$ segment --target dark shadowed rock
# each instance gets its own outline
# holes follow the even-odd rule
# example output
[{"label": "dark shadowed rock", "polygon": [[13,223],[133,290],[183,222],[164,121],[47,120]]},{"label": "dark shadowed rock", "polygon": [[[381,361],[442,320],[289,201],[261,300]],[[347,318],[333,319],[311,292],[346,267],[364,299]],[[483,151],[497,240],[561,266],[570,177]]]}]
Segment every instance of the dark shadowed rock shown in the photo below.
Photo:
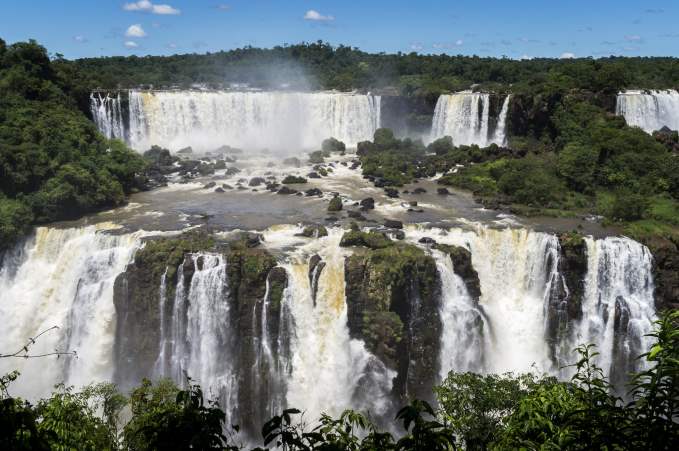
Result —
[{"label": "dark shadowed rock", "polygon": [[388,228],[395,229],[403,229],[403,223],[400,221],[396,220],[386,219],[384,222],[384,226]]}]

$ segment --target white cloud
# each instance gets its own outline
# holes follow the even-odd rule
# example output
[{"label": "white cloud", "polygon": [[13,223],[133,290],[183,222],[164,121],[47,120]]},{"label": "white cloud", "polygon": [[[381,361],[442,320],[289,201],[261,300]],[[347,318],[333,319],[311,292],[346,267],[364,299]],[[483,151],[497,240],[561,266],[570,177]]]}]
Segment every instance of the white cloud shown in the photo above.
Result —
[{"label": "white cloud", "polygon": [[411,51],[419,51],[423,50],[423,46],[422,43],[418,42],[414,42],[410,44],[409,47]]},{"label": "white cloud", "polygon": [[464,42],[463,41],[462,39],[458,39],[457,41],[456,39],[455,45],[458,46],[462,46]]},{"label": "white cloud", "polygon": [[330,15],[323,15],[320,13],[314,10],[308,10],[305,14],[303,18],[305,19],[303,20],[318,21],[332,21],[335,19],[334,16]]},{"label": "white cloud", "polygon": [[132,41],[125,41],[124,44],[125,47],[129,49],[131,49],[139,47],[139,46],[136,42]]},{"label": "white cloud", "polygon": [[133,24],[126,30],[125,35],[126,37],[130,37],[141,38],[146,36],[147,35],[140,24]]},{"label": "white cloud", "polygon": [[220,4],[216,6],[216,9],[223,11],[229,11],[231,8],[231,6],[227,4]]},{"label": "white cloud", "polygon": [[82,43],[87,43],[88,41],[88,40],[85,36],[81,35],[77,35],[72,37],[75,42]]},{"label": "white cloud", "polygon": [[572,59],[576,58],[576,55],[574,53],[570,52],[565,52],[560,55],[560,59]]},{"label": "white cloud", "polygon": [[518,60],[532,60],[533,58],[533,57],[526,54],[524,54],[518,58],[520,59]]},{"label": "white cloud", "polygon": [[175,49],[177,48],[177,44],[173,43],[169,43],[165,46],[170,49]]},{"label": "white cloud", "polygon": [[642,40],[641,36],[637,35],[627,35],[623,38],[625,38],[625,40],[632,42],[638,42]]},{"label": "white cloud", "polygon": [[154,4],[148,0],[140,0],[135,2],[129,3],[125,3],[122,8],[127,11],[134,11],[149,12],[153,14],[162,15],[177,15],[181,13],[181,11],[167,4]]}]

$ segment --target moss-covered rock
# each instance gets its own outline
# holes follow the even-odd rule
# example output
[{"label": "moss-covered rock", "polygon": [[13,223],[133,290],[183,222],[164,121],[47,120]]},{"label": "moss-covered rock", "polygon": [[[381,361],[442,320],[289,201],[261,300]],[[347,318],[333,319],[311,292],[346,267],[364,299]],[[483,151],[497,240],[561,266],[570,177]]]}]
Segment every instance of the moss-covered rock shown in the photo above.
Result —
[{"label": "moss-covered rock", "polygon": [[642,240],[643,244],[647,246],[653,255],[653,274],[655,286],[655,298],[657,310],[670,309],[679,309],[679,240],[671,239],[658,236],[654,236]]},{"label": "moss-covered rock", "polygon": [[341,198],[338,196],[334,196],[331,200],[328,206],[328,211],[330,212],[334,212],[341,211],[343,207]]},{"label": "moss-covered rock", "polygon": [[354,254],[345,260],[346,295],[348,311],[348,325],[351,336],[365,341],[366,347],[389,367],[396,370],[398,374],[394,382],[394,392],[399,396],[409,395],[426,399],[431,398],[430,388],[436,377],[438,369],[438,357],[441,322],[439,315],[440,289],[440,280],[434,259],[416,246],[398,243],[390,246]]},{"label": "moss-covered rock", "polygon": [[372,231],[366,232],[358,230],[351,230],[344,233],[340,241],[340,246],[342,247],[363,246],[372,249],[381,249],[389,247],[395,244],[392,240],[387,237],[384,233]]},{"label": "moss-covered rock", "polygon": [[299,176],[289,175],[283,179],[281,183],[284,184],[302,184],[307,183],[307,179],[303,177]]},{"label": "moss-covered rock", "polygon": [[328,236],[328,232],[325,226],[319,225],[314,225],[312,226],[306,226],[303,230],[299,235],[304,237],[311,238],[318,238]]}]

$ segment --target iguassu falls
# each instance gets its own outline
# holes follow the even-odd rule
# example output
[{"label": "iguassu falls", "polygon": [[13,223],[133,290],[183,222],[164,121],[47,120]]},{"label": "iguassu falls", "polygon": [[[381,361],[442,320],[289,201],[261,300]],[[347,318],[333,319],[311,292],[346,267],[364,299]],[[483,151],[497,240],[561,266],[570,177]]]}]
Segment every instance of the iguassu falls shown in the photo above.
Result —
[{"label": "iguassu falls", "polygon": [[[432,400],[431,389],[451,371],[493,373],[536,371],[568,379],[575,346],[596,343],[602,368],[614,380],[624,384],[628,373],[644,364],[634,359],[646,349],[656,314],[652,257],[646,246],[625,237],[609,236],[597,227],[574,241],[567,238],[567,223],[524,224],[519,218],[483,209],[468,197],[440,196],[433,182],[424,178],[394,198],[364,179],[352,153],[335,154],[321,164],[305,163],[302,149],[320,145],[321,136],[337,136],[353,145],[370,137],[380,125],[380,96],[358,94],[309,93],[133,92],[91,95],[92,117],[102,132],[142,150],[154,143],[179,151],[190,147],[189,157],[174,162],[170,172],[192,157],[207,165],[216,160],[229,165],[195,177],[171,173],[164,186],[132,197],[130,204],[77,221],[42,227],[4,254],[0,283],[0,316],[5,325],[1,346],[12,350],[40,331],[58,324],[59,331],[35,343],[34,352],[46,353],[53,349],[76,350],[78,354],[57,360],[10,362],[28,376],[15,389],[30,400],[47,395],[56,383],[78,386],[94,381],[111,381],[128,390],[146,379],[170,378],[183,385],[188,375],[221,403],[229,424],[240,424],[248,437],[256,437],[259,425],[282,409],[294,405],[313,417],[350,408],[368,410],[377,418],[388,418],[402,401],[415,397]],[[494,120],[489,120],[490,95],[467,92],[439,97],[433,112],[431,138],[451,134],[454,142],[482,145],[503,144],[510,95],[498,100]],[[362,230],[384,233],[391,247],[368,249],[345,244],[348,221],[360,220]],[[291,194],[283,196],[274,184],[286,175],[310,177]],[[338,197],[349,217],[325,211],[327,200]],[[264,148],[279,131],[285,135],[279,142],[287,151],[280,154]],[[228,145],[220,149],[219,142],[247,146],[246,153]],[[308,172],[326,172],[326,177],[313,178]]]},{"label": "iguassu falls", "polygon": [[[0,325],[0,423],[18,425],[7,440],[0,430],[0,449],[325,449],[389,449],[674,449],[679,440],[676,386],[679,312],[679,81],[673,58],[578,58],[570,51],[557,58],[453,56],[472,36],[435,46],[442,54],[374,53],[322,42],[169,56],[153,56],[154,35],[183,12],[173,6],[142,1],[121,5],[140,22],[115,32],[129,53],[149,56],[67,59],[32,42],[9,44],[0,39]],[[347,24],[311,9],[300,20],[315,30],[338,34]],[[210,7],[226,18],[240,14],[234,5]],[[91,38],[78,35],[72,38],[86,49]]]}]

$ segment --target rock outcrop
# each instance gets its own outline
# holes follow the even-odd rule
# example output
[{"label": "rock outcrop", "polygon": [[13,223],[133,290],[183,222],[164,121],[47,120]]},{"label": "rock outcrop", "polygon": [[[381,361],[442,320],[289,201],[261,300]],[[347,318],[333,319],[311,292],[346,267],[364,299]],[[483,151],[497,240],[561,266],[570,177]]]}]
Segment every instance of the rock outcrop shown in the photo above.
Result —
[{"label": "rock outcrop", "polygon": [[346,297],[348,312],[348,325],[351,337],[366,341],[366,347],[389,367],[397,371],[393,389],[394,394],[402,400],[409,398],[431,399],[431,388],[438,370],[438,356],[440,344],[441,322],[439,314],[440,292],[440,280],[434,259],[416,246],[397,243],[387,247],[357,252],[345,260]]}]

